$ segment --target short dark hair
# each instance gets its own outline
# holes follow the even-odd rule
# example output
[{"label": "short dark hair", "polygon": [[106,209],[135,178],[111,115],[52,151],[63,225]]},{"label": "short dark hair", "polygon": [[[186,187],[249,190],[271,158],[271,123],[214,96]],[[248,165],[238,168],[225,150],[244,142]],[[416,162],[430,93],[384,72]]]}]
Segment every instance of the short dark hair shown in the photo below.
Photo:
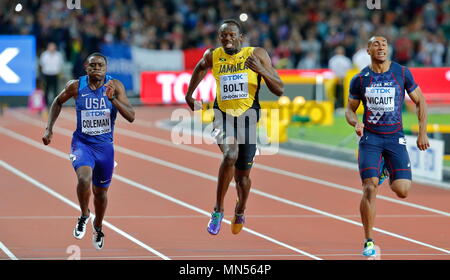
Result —
[{"label": "short dark hair", "polygon": [[376,37],[380,37],[385,39],[387,43],[387,38],[385,36],[381,35],[374,35],[370,37],[368,41],[368,46],[370,46],[373,42]]},{"label": "short dark hair", "polygon": [[241,25],[237,20],[233,19],[227,19],[222,21],[221,25],[226,24],[232,24],[238,27],[238,29],[240,33],[243,33],[243,30]]},{"label": "short dark hair", "polygon": [[103,58],[105,61],[107,65],[107,60],[106,56],[99,52],[95,52],[90,54],[86,57],[85,62],[87,62],[91,57],[96,56],[98,56]]}]

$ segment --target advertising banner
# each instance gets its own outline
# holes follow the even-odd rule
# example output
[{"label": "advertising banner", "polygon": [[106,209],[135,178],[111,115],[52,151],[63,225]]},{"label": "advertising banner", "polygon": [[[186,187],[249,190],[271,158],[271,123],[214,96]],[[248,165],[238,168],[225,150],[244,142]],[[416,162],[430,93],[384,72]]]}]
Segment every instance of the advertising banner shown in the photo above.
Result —
[{"label": "advertising banner", "polygon": [[424,151],[420,151],[416,146],[417,136],[412,136],[406,135],[406,143],[411,165],[413,177],[418,177],[425,178],[437,181],[442,181],[443,177],[443,165],[444,145],[444,141],[435,139],[429,139],[430,146],[431,147]]},{"label": "advertising banner", "polygon": [[36,47],[34,36],[2,36],[0,38],[0,96],[29,96],[35,88],[36,70],[36,65],[35,61],[36,57]]}]

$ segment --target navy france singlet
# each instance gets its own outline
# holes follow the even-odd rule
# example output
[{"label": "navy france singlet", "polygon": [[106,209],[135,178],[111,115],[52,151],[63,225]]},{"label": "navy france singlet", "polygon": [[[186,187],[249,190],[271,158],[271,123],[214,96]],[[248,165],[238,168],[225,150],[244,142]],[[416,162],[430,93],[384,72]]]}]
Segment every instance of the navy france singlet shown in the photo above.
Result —
[{"label": "navy france singlet", "polygon": [[409,69],[395,62],[391,62],[389,70],[383,73],[376,73],[371,70],[369,66],[365,67],[361,72],[353,77],[350,84],[350,93],[349,97],[353,99],[361,100],[364,106],[364,112],[363,121],[365,128],[372,132],[380,134],[391,134],[403,131],[402,122],[402,107],[405,96],[405,90],[409,93],[413,92],[417,86]]},{"label": "navy france singlet", "polygon": [[[79,78],[78,95],[76,99],[77,127],[74,133],[74,137],[86,143],[98,144],[101,143],[113,143],[113,137],[114,125],[117,114],[117,109],[108,99],[106,95],[106,88],[104,85],[95,90],[91,89],[88,84],[88,76],[83,76]],[[104,83],[106,83],[113,78],[107,75]]]}]

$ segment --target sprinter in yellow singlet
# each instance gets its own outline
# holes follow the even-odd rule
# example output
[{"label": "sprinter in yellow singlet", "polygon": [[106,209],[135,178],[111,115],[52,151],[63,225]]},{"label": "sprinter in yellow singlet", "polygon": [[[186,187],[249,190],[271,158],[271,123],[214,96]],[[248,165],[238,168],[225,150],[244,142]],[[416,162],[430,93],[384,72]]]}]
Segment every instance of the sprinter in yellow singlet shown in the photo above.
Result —
[{"label": "sprinter in yellow singlet", "polygon": [[283,95],[283,84],[272,65],[271,60],[266,50],[258,47],[242,47],[243,36],[240,24],[234,20],[230,19],[223,21],[218,31],[219,41],[222,46],[215,49],[208,49],[195,67],[186,95],[186,101],[192,110],[197,110],[201,108],[201,102],[195,100],[192,96],[195,89],[211,68],[215,78],[217,87],[214,105],[214,129],[212,134],[216,139],[224,158],[219,169],[216,202],[207,229],[210,234],[215,235],[219,233],[224,210],[224,199],[230,183],[234,176],[238,196],[231,228],[233,234],[239,233],[243,227],[245,221],[244,212],[251,186],[250,173],[256,151],[256,125],[259,119],[260,106],[258,99],[261,77],[271,92],[278,96]]}]

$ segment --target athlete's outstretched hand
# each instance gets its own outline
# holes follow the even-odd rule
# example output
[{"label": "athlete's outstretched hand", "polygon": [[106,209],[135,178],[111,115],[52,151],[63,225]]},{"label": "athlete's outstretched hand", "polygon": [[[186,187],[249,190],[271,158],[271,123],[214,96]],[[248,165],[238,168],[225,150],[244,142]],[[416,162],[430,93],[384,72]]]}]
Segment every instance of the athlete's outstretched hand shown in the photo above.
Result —
[{"label": "athlete's outstretched hand", "polygon": [[42,138],[43,143],[46,145],[50,144],[53,133],[50,130],[46,129],[43,137]]},{"label": "athlete's outstretched hand", "polygon": [[417,140],[417,146],[419,149],[419,150],[423,151],[429,148],[430,146],[427,134],[421,134],[419,133]]},{"label": "athlete's outstretched hand", "polygon": [[203,101],[198,101],[193,98],[190,96],[186,95],[185,99],[187,104],[188,104],[192,111],[194,111],[201,110],[203,106]]},{"label": "athlete's outstretched hand", "polygon": [[355,126],[355,131],[358,136],[361,137],[363,136],[364,124],[365,123],[358,122]]}]

